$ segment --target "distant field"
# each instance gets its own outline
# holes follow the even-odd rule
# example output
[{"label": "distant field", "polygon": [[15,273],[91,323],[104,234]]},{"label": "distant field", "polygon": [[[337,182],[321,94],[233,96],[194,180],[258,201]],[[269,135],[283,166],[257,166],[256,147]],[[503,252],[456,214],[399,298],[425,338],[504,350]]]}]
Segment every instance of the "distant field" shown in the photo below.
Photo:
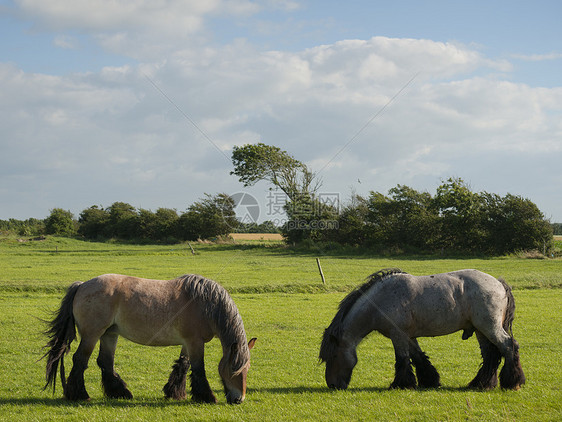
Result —
[{"label": "distant field", "polygon": [[[523,259],[515,257],[473,258],[444,258],[424,256],[374,256],[369,250],[355,249],[349,251],[316,249],[307,251],[300,251],[288,248],[279,241],[267,240],[242,241],[238,243],[191,243],[196,254],[192,254],[187,244],[165,245],[143,245],[112,243],[88,242],[65,238],[49,237],[42,241],[19,242],[14,238],[0,238],[0,290],[11,291],[63,292],[72,281],[85,280],[104,273],[117,273],[157,279],[170,279],[186,273],[197,273],[216,280],[231,292],[246,293],[345,292],[363,282],[368,275],[380,269],[396,267],[415,275],[430,274],[468,268],[476,268],[497,277],[503,277],[515,289],[562,288],[562,259]],[[327,284],[322,284],[315,258],[320,258]]]},{"label": "distant field", "polygon": [[554,240],[561,241],[562,241],[562,235],[554,235]]},{"label": "distant field", "polygon": [[277,233],[231,233],[230,235],[235,241],[244,240],[271,240],[280,241],[283,239],[281,234]]}]

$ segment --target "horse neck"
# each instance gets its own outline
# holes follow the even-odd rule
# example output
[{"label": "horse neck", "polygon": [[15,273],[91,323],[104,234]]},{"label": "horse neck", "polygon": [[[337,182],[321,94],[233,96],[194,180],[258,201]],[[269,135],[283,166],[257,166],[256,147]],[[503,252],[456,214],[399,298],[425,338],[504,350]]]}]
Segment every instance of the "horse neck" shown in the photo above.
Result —
[{"label": "horse neck", "polygon": [[[228,327],[228,329],[217,332],[217,336],[221,344],[223,351],[223,358],[228,357],[233,369],[236,371],[240,370],[248,364],[250,358],[250,354],[242,321],[240,316],[238,315],[235,326]],[[233,348],[234,343],[238,347]]]},{"label": "horse neck", "polygon": [[233,343],[237,343],[240,345],[246,344],[246,337],[242,319],[240,315],[238,314],[227,322],[222,324],[215,324],[214,331],[215,329],[215,335],[221,343],[224,353],[226,353],[231,347]]},{"label": "horse neck", "polygon": [[245,341],[245,334],[242,320],[240,315],[236,306],[226,291],[219,285],[212,281],[196,275],[186,275],[183,280],[192,295],[200,299],[199,303],[214,336],[219,338],[223,347],[230,347],[232,343]]},{"label": "horse neck", "polygon": [[246,343],[246,339],[245,332],[242,326],[242,329],[220,330],[216,331],[216,336],[219,340],[224,350],[231,347],[233,343],[243,344]]},{"label": "horse neck", "polygon": [[364,301],[360,300],[355,304],[346,317],[343,322],[343,339],[355,348],[369,333],[376,329],[376,324],[373,324],[373,314],[372,303],[368,298]]}]

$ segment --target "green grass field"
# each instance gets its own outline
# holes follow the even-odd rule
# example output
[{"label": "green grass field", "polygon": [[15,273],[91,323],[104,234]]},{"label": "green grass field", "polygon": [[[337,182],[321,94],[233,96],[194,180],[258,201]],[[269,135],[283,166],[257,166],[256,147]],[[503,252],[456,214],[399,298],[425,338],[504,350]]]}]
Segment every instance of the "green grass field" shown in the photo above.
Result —
[{"label": "green grass field", "polygon": [[[560,386],[562,354],[560,336],[562,321],[562,260],[538,260],[511,258],[477,259],[431,259],[427,257],[391,258],[372,257],[365,253],[341,254],[318,250],[314,253],[304,253],[285,248],[274,242],[251,242],[233,245],[194,244],[195,256],[186,245],[147,246],[93,243],[51,237],[45,241],[20,243],[11,238],[0,238],[0,400],[0,420],[250,420],[423,420],[562,420],[562,390]],[[217,339],[208,344],[206,358],[209,381],[219,400],[219,405],[201,405],[165,400],[161,391],[180,348],[149,348],[121,339],[116,353],[116,367],[136,397],[131,401],[107,400],[102,395],[99,371],[93,358],[86,373],[86,386],[93,400],[87,403],[70,403],[62,399],[60,383],[54,396],[51,391],[44,391],[44,361],[38,361],[45,341],[40,320],[59,305],[64,290],[73,280],[84,280],[109,271],[153,278],[172,278],[185,273],[200,273],[218,281],[230,291],[243,317],[248,335],[258,337],[248,381],[249,390],[246,401],[240,406],[226,405],[217,369],[221,349]],[[476,268],[505,279],[513,286],[517,306],[513,332],[521,347],[521,358],[528,382],[520,391],[473,392],[462,389],[479,369],[480,357],[476,339],[462,341],[460,333],[438,338],[421,338],[420,343],[440,372],[443,386],[439,390],[391,391],[387,389],[393,377],[394,354],[390,341],[378,334],[369,335],[358,349],[359,360],[348,391],[329,391],[324,384],[324,366],[318,364],[318,349],[323,329],[328,325],[344,295],[372,272],[385,267],[398,267],[416,275],[467,268]],[[315,258],[320,257],[327,284],[322,286]],[[67,358],[67,375],[71,365]]]}]

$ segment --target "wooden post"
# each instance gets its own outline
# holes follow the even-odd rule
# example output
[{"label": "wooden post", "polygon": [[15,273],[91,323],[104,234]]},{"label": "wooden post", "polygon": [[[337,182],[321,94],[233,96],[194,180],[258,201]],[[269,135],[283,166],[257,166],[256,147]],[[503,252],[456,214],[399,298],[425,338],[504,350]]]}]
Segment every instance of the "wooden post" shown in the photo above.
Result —
[{"label": "wooden post", "polygon": [[190,249],[192,254],[195,255],[195,252],[193,248],[189,242],[188,241],[188,245]]},{"label": "wooden post", "polygon": [[325,279],[321,266],[319,258],[316,258],[316,260],[319,271],[322,281],[323,284],[326,284]]}]

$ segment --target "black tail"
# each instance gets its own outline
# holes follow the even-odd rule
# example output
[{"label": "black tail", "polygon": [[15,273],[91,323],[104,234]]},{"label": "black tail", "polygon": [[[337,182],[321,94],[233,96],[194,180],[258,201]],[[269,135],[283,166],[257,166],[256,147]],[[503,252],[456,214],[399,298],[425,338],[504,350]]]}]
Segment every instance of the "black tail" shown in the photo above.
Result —
[{"label": "black tail", "polygon": [[53,393],[55,392],[57,371],[60,361],[60,369],[61,383],[64,391],[66,386],[66,379],[64,369],[64,355],[70,351],[70,345],[76,337],[75,323],[73,313],[73,304],[74,298],[82,282],[76,281],[68,289],[59,309],[52,320],[47,322],[49,327],[44,333],[49,337],[49,341],[44,348],[48,349],[43,358],[47,357],[46,372],[46,382],[45,389],[52,384],[53,388]]},{"label": "black tail", "polygon": [[499,280],[502,284],[505,289],[508,301],[505,315],[503,323],[503,327],[506,332],[513,338],[512,325],[514,319],[515,309],[515,301],[512,293],[511,288],[503,279],[499,278]]},{"label": "black tail", "polygon": [[508,302],[503,323],[504,330],[510,335],[512,342],[512,348],[513,354],[510,360],[506,355],[505,363],[500,373],[500,384],[503,389],[509,389],[518,390],[527,381],[520,362],[519,351],[519,346],[516,340],[513,338],[512,325],[514,319],[515,307],[515,301],[510,287],[506,284],[504,280],[499,279],[506,291],[507,298]]}]

